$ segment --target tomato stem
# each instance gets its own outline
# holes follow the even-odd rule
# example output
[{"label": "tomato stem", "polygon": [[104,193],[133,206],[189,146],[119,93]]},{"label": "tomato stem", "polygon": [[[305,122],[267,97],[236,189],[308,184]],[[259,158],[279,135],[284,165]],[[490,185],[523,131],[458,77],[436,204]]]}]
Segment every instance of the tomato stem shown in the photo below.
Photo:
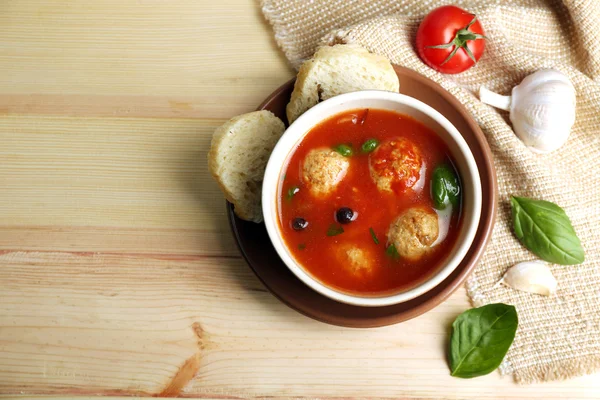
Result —
[{"label": "tomato stem", "polygon": [[464,49],[469,58],[475,63],[477,62],[473,54],[467,45],[469,41],[474,40],[484,40],[488,38],[486,36],[469,31],[469,28],[475,23],[477,19],[476,15],[473,15],[473,19],[462,29],[458,30],[455,36],[451,42],[444,44],[432,46],[426,46],[426,48],[444,49],[453,47],[452,52],[448,56],[440,65],[444,65],[445,64],[452,59],[459,49]]}]

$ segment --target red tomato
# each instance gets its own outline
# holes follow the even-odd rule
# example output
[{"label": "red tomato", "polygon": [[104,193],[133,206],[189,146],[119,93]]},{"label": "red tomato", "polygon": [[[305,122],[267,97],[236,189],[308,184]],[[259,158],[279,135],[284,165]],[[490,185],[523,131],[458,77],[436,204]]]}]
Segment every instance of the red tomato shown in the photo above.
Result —
[{"label": "red tomato", "polygon": [[454,74],[462,72],[473,66],[482,55],[485,47],[485,33],[479,21],[474,15],[456,6],[448,5],[434,9],[422,21],[418,29],[416,39],[416,48],[420,57],[428,65],[441,73]]}]

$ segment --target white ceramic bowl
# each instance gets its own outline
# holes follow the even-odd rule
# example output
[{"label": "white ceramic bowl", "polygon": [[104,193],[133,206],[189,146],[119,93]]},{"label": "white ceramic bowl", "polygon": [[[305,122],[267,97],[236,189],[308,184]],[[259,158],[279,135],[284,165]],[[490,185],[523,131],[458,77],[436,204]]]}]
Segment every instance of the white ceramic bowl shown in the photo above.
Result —
[{"label": "white ceramic bowl", "polygon": [[[304,283],[319,293],[339,302],[360,306],[385,306],[404,302],[426,293],[440,283],[451,274],[465,256],[473,241],[479,222],[481,210],[481,183],[476,163],[468,146],[458,130],[441,114],[426,104],[413,98],[397,93],[381,91],[360,91],[333,97],[318,104],[299,117],[286,131],[273,150],[267,165],[263,182],[262,205],[264,220],[268,234],[278,254],[290,270]],[[354,295],[335,290],[322,283],[305,270],[301,264],[296,261],[289,251],[282,237],[279,226],[278,199],[281,174],[294,150],[308,132],[317,124],[335,115],[345,111],[366,108],[391,110],[413,117],[437,133],[449,148],[461,178],[462,190],[462,209],[460,231],[455,245],[450,254],[446,257],[444,265],[431,277],[417,286],[394,294],[379,297]]]}]

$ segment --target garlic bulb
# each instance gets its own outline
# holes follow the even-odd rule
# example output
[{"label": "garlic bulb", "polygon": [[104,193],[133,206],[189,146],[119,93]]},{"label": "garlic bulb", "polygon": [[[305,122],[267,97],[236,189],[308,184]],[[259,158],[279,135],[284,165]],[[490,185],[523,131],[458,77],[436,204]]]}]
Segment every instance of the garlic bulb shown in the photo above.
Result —
[{"label": "garlic bulb", "polygon": [[510,268],[499,282],[514,289],[548,296],[556,292],[557,282],[550,269],[546,263],[541,261],[528,261],[519,263]]},{"label": "garlic bulb", "polygon": [[576,94],[574,87],[566,75],[556,70],[547,69],[538,71],[528,76],[517,86],[512,89],[512,96],[501,96],[481,86],[479,96],[482,102],[510,112],[510,117],[515,134],[535,153],[545,153],[553,151],[560,147],[567,141],[571,128],[575,122]]}]

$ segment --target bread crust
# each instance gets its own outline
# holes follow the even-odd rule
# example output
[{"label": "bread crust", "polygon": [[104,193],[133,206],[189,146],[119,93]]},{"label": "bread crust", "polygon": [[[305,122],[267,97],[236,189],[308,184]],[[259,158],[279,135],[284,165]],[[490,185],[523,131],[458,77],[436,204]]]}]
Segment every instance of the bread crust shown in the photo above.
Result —
[{"label": "bread crust", "polygon": [[262,110],[237,116],[226,122],[215,130],[208,155],[208,165],[210,173],[218,184],[226,199],[234,205],[234,212],[241,219],[258,223],[263,221],[261,202],[262,180],[268,159],[275,145],[285,130],[285,124],[270,111]]},{"label": "bread crust", "polygon": [[349,44],[340,44],[338,45],[321,47],[312,58],[304,62],[300,68],[289,103],[286,108],[286,114],[290,124],[303,113],[321,101],[344,93],[362,90],[381,90],[399,92],[399,80],[389,60],[382,56],[370,53],[365,49],[357,45]]}]

